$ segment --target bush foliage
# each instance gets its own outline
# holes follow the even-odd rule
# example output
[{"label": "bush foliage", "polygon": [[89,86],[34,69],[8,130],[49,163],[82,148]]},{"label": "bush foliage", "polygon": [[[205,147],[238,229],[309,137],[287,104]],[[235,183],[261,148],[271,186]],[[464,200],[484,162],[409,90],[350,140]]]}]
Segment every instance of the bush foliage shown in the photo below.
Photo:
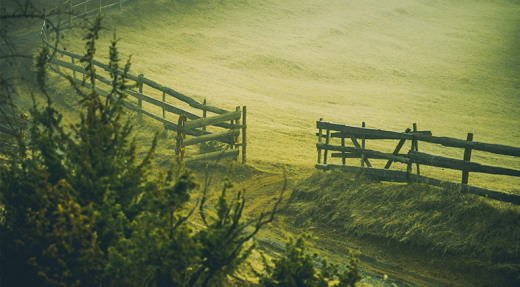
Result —
[{"label": "bush foliage", "polygon": [[[42,108],[35,104],[30,113],[31,122],[27,142],[21,141],[18,156],[13,157],[8,165],[0,165],[0,259],[0,284],[4,286],[221,286],[236,273],[255,247],[251,239],[266,224],[272,221],[282,197],[277,201],[272,210],[250,220],[242,219],[245,202],[243,193],[232,190],[232,183],[226,182],[215,205],[207,206],[206,199],[209,186],[204,186],[201,198],[195,207],[189,208],[190,192],[200,187],[191,172],[172,169],[166,172],[157,171],[152,168],[152,159],[157,140],[153,140],[150,149],[142,158],[138,156],[131,123],[124,114],[123,103],[128,86],[126,75],[130,66],[129,61],[121,67],[115,39],[110,47],[110,62],[112,86],[108,94],[102,97],[90,82],[96,78],[93,62],[96,50],[95,44],[101,27],[99,18],[86,35],[85,56],[80,60],[88,73],[82,84],[77,84],[75,79],[69,78],[83,108],[79,122],[72,125],[65,125],[61,114],[54,107],[46,87],[48,50],[42,47],[36,58],[38,84],[48,103]],[[306,272],[312,272],[307,257],[293,252],[304,243],[298,240],[295,247],[289,244],[288,259],[278,262],[272,275],[277,276],[292,261],[306,263]],[[194,228],[189,219],[197,210],[203,227]],[[286,280],[276,277],[276,283]]]},{"label": "bush foliage", "polygon": [[[349,264],[341,268],[338,265],[330,264],[325,260],[320,260],[317,254],[311,255],[306,252],[305,239],[309,235],[305,235],[294,241],[292,238],[287,244],[285,252],[283,256],[275,261],[274,267],[267,264],[265,258],[264,260],[267,273],[261,280],[261,285],[267,287],[287,286],[294,287],[301,286],[324,287],[330,286],[345,287],[353,287],[361,278],[358,269],[358,260],[356,256],[351,256]],[[320,273],[314,268],[315,261],[321,263]]]}]

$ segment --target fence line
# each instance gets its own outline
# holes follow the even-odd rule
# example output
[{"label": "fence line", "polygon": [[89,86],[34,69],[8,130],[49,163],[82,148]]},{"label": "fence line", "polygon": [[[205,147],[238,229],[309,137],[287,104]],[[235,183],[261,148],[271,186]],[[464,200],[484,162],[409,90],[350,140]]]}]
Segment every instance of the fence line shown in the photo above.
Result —
[{"label": "fence line", "polygon": [[[205,99],[203,103],[147,78],[143,74],[135,75],[127,72],[126,79],[134,82],[134,85],[124,91],[129,96],[123,104],[126,108],[138,113],[139,120],[144,115],[163,124],[165,131],[173,131],[178,133],[176,139],[176,157],[183,162],[198,160],[220,159],[234,156],[238,162],[240,153],[242,163],[246,163],[246,149],[247,145],[246,131],[247,127],[246,118],[246,107],[236,107],[235,111],[230,111],[207,104]],[[49,60],[49,69],[63,77],[70,77],[76,83],[96,90],[100,95],[105,96],[109,94],[108,89],[113,85],[109,75],[112,71],[109,66],[95,60],[91,63],[96,67],[96,73],[90,83],[85,83],[84,79],[88,73],[84,67],[78,64],[82,56],[78,54],[60,49],[48,42],[46,26],[44,21],[41,33],[42,42],[53,52]],[[192,155],[186,155],[186,147],[192,146],[196,144],[207,144],[212,141],[222,143],[221,150],[214,151],[210,154]],[[180,117],[177,124],[171,119],[171,115]],[[145,108],[145,104],[152,106],[151,110]],[[159,94],[160,98],[153,97],[154,93]],[[158,114],[153,108],[161,110]],[[171,103],[174,99],[178,104]],[[192,137],[186,139],[186,135]],[[117,72],[123,74],[122,70]],[[68,71],[68,74],[62,70]]]},{"label": "fence line", "polygon": [[[484,151],[490,153],[516,157],[520,157],[520,148],[504,145],[484,143],[473,141],[473,134],[468,134],[466,140],[444,137],[433,136],[430,131],[418,131],[415,123],[412,129],[408,128],[402,133],[398,132],[366,128],[363,123],[362,127],[357,127],[327,122],[321,119],[317,121],[318,135],[318,141],[317,145],[318,157],[316,168],[325,170],[338,168],[344,170],[360,172],[388,180],[403,182],[417,181],[439,186],[447,186],[456,188],[461,191],[491,198],[502,201],[520,204],[520,195],[510,194],[472,186],[468,185],[470,172],[476,172],[497,175],[504,175],[516,177],[520,177],[520,170],[502,167],[486,165],[471,161],[472,150]],[[462,171],[461,183],[448,182],[420,175],[420,165],[445,168]],[[419,142],[423,142],[464,149],[463,160],[419,152]],[[399,140],[393,152],[387,153],[366,148],[367,139],[374,140]],[[378,159],[387,160],[383,169],[373,168],[370,159]],[[394,162],[406,164],[407,171],[389,170]],[[360,166],[347,166],[346,158],[360,158]],[[407,140],[411,141],[411,149],[406,153],[400,153]],[[341,164],[329,164],[330,158],[341,158]],[[351,141],[353,146],[346,146],[346,139]],[[332,144],[333,139],[340,139],[340,143]],[[412,174],[412,169],[415,164],[416,174]]]},{"label": "fence line", "polygon": [[[77,1],[71,0],[60,0],[60,4],[57,6],[51,8],[47,8],[47,11],[52,12],[49,14],[53,14],[56,12],[62,12],[67,15],[67,20],[66,24],[72,27],[75,18],[84,18],[92,15],[101,14],[103,10],[105,10],[117,6],[120,11],[124,4],[130,0],[81,0]],[[57,13],[57,17],[61,17],[62,13]]]}]

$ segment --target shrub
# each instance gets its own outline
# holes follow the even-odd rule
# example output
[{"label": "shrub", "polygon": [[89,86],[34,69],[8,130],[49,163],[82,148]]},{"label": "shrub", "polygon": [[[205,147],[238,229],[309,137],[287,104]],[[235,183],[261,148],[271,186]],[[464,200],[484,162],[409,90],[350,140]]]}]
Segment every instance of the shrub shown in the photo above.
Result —
[{"label": "shrub", "polygon": [[[349,264],[343,268],[333,264],[329,264],[326,260],[320,260],[317,254],[309,255],[305,249],[305,238],[309,236],[301,236],[295,242],[292,238],[287,244],[283,256],[274,262],[274,267],[270,266],[264,258],[264,263],[267,273],[261,280],[261,285],[266,287],[285,286],[302,286],[317,287],[338,286],[355,286],[355,283],[361,279],[358,269],[358,260],[356,256],[351,256]],[[314,267],[315,260],[321,263],[321,267],[318,271]]]},{"label": "shrub", "polygon": [[[48,103],[44,108],[34,107],[31,111],[31,124],[28,143],[21,141],[20,154],[12,159],[9,165],[0,165],[0,231],[2,235],[0,245],[1,267],[0,282],[2,286],[150,286],[208,286],[221,285],[246,259],[254,246],[249,243],[253,236],[266,224],[272,221],[281,197],[271,210],[250,221],[242,220],[245,199],[242,191],[229,195],[232,185],[227,181],[215,206],[216,216],[212,216],[205,204],[210,185],[204,186],[202,199],[195,208],[187,209],[190,193],[198,187],[192,172],[171,169],[165,172],[154,171],[151,162],[156,143],[155,138],[147,154],[139,160],[132,125],[125,117],[123,103],[126,97],[126,74],[131,66],[128,62],[121,71],[115,39],[110,48],[111,89],[103,99],[94,86],[85,83],[96,77],[93,64],[98,36],[101,26],[98,18],[85,38],[86,42],[86,53],[82,60],[86,73],[86,80],[80,85],[72,78],[68,78],[84,110],[78,123],[67,127],[62,122],[63,116],[54,108],[46,87],[47,49],[42,48],[36,60],[39,86]],[[195,231],[189,223],[189,218],[198,209],[205,226]]]}]

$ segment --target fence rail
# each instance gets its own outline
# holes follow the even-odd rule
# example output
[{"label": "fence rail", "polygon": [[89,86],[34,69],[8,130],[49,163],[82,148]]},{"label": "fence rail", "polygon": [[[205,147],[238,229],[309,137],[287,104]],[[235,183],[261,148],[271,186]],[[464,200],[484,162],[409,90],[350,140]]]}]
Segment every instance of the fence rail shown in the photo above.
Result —
[{"label": "fence rail", "polygon": [[[247,107],[236,107],[235,111],[230,111],[207,104],[206,99],[201,103],[194,99],[145,77],[143,74],[135,75],[131,73],[126,73],[126,79],[130,81],[129,88],[124,91],[129,97],[123,102],[124,107],[138,113],[139,119],[144,115],[162,124],[166,132],[171,131],[177,132],[176,143],[176,156],[178,160],[185,161],[217,159],[235,157],[238,161],[240,153],[242,163],[246,163],[246,151],[247,143],[246,132],[247,126],[246,117]],[[110,78],[111,68],[107,65],[95,60],[92,62],[96,71],[95,76],[89,84],[84,81],[88,73],[85,68],[79,64],[82,56],[78,54],[58,48],[48,41],[46,26],[44,21],[41,33],[42,42],[52,51],[49,61],[49,69],[63,77],[71,79],[78,84],[94,89],[102,96],[108,95],[113,83]],[[210,154],[186,154],[186,147],[198,144],[208,143],[210,141],[215,141],[225,144],[221,151],[217,151]],[[179,117],[177,123],[174,117]],[[116,71],[122,74],[124,71]]]},{"label": "fence rail", "polygon": [[[415,123],[413,126],[413,130],[409,128],[402,132],[366,128],[364,124],[359,127],[327,122],[321,120],[317,121],[318,137],[317,149],[318,155],[316,168],[325,170],[332,169],[340,169],[365,173],[386,180],[402,182],[414,181],[427,183],[432,185],[453,187],[466,193],[470,193],[510,203],[520,204],[520,195],[511,194],[468,185],[469,175],[474,172],[515,177],[520,177],[520,170],[496,166],[486,165],[471,161],[472,150],[484,151],[489,153],[516,157],[520,157],[520,148],[505,145],[484,143],[473,141],[473,134],[469,133],[466,140],[444,137],[433,136],[430,131],[418,131]],[[421,165],[457,170],[462,172],[460,184],[422,176],[420,170]],[[461,160],[444,156],[419,152],[419,146],[420,142],[465,149]],[[368,140],[399,140],[392,153],[384,152],[366,148],[366,142]],[[384,168],[374,168],[370,159],[381,160],[387,160]],[[389,170],[394,162],[406,164],[406,171],[396,170]],[[360,158],[359,166],[347,165],[347,159]],[[406,141],[411,141],[411,149],[406,153],[401,152]],[[331,158],[341,158],[341,164],[330,164]],[[353,146],[347,146],[347,141],[351,142]],[[416,173],[411,173],[414,165]]]}]

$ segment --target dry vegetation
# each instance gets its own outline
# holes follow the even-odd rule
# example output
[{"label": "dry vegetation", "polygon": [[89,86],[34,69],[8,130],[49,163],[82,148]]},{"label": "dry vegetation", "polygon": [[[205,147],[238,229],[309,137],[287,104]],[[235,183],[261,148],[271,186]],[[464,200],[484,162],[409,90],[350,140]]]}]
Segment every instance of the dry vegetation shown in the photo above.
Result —
[{"label": "dry vegetation", "polygon": [[[329,121],[355,125],[365,121],[369,127],[402,131],[416,121],[420,130],[431,130],[434,135],[465,138],[467,132],[474,132],[476,141],[520,146],[519,128],[520,98],[518,86],[520,77],[518,50],[520,46],[518,34],[520,6],[512,1],[439,1],[434,3],[399,0],[383,1],[271,1],[224,0],[219,1],[139,1],[139,7],[128,6],[122,13],[111,13],[106,19],[107,28],[117,30],[122,52],[132,54],[133,70],[199,100],[206,98],[210,104],[232,110],[237,105],[248,105],[250,129],[250,157],[258,167],[270,169],[273,163],[304,167],[312,166],[315,161],[315,121],[322,117]],[[519,185],[517,180],[476,175],[471,177],[472,183],[488,188],[510,191]],[[510,167],[520,166],[520,161],[508,158],[490,158],[484,153],[476,153],[473,157],[483,163],[500,164]],[[462,158],[462,152],[424,146],[423,151]],[[449,171],[435,170],[430,173],[451,180],[455,175]],[[69,43],[67,48],[78,51],[82,48],[80,43]],[[108,42],[113,36],[108,31],[101,39]],[[375,143],[368,142],[367,148],[374,147]]]},{"label": "dry vegetation", "polygon": [[431,254],[458,257],[461,265],[467,265],[489,271],[497,272],[497,278],[501,278],[506,274],[514,282],[520,281],[520,241],[520,210],[518,206],[501,204],[470,195],[463,195],[456,191],[443,189],[420,184],[407,185],[375,182],[341,172],[318,173],[302,181],[294,188],[287,211],[294,219],[294,223],[300,226],[325,225],[339,233],[369,238],[378,238],[401,243],[416,249],[429,250]]},{"label": "dry vegetation", "polygon": [[[128,6],[121,12],[115,12],[105,19],[106,26],[117,31],[121,53],[132,55],[133,71],[200,100],[207,97],[209,104],[228,109],[241,105],[248,105],[250,134],[249,151],[251,165],[262,170],[272,170],[284,166],[301,178],[315,163],[315,121],[323,116],[326,120],[353,125],[365,120],[369,127],[402,130],[416,122],[421,130],[431,130],[434,134],[463,138],[467,132],[473,132],[477,141],[520,146],[520,58],[517,52],[520,47],[518,34],[520,6],[516,1],[411,1],[401,0],[379,1],[320,1],[300,0],[274,1],[223,0],[219,1],[139,1],[139,7]],[[403,185],[375,183],[339,173],[321,173],[304,180],[294,190],[287,211],[297,225],[325,224],[336,232],[386,239],[447,256],[459,256],[471,270],[486,270],[514,282],[520,272],[519,243],[520,209],[458,193],[422,185]],[[518,179],[471,175],[470,181],[483,187],[518,192]],[[474,156],[479,162],[518,168],[520,161],[507,158],[492,158],[477,152]],[[146,145],[159,126],[145,120],[138,138],[140,145]],[[81,53],[83,43],[77,40],[81,32],[71,31],[63,42],[68,49]],[[172,154],[173,139],[162,140],[158,149],[158,160],[166,162]],[[65,97],[56,99],[68,117],[75,117],[76,99]],[[451,179],[460,175],[448,171],[423,169],[423,173]],[[425,145],[419,148],[435,153],[442,149]],[[108,43],[113,35],[107,31],[100,40]],[[460,157],[462,152],[447,149],[447,154]],[[383,144],[383,148],[392,149],[391,144]],[[255,173],[247,170],[247,177]]]}]

